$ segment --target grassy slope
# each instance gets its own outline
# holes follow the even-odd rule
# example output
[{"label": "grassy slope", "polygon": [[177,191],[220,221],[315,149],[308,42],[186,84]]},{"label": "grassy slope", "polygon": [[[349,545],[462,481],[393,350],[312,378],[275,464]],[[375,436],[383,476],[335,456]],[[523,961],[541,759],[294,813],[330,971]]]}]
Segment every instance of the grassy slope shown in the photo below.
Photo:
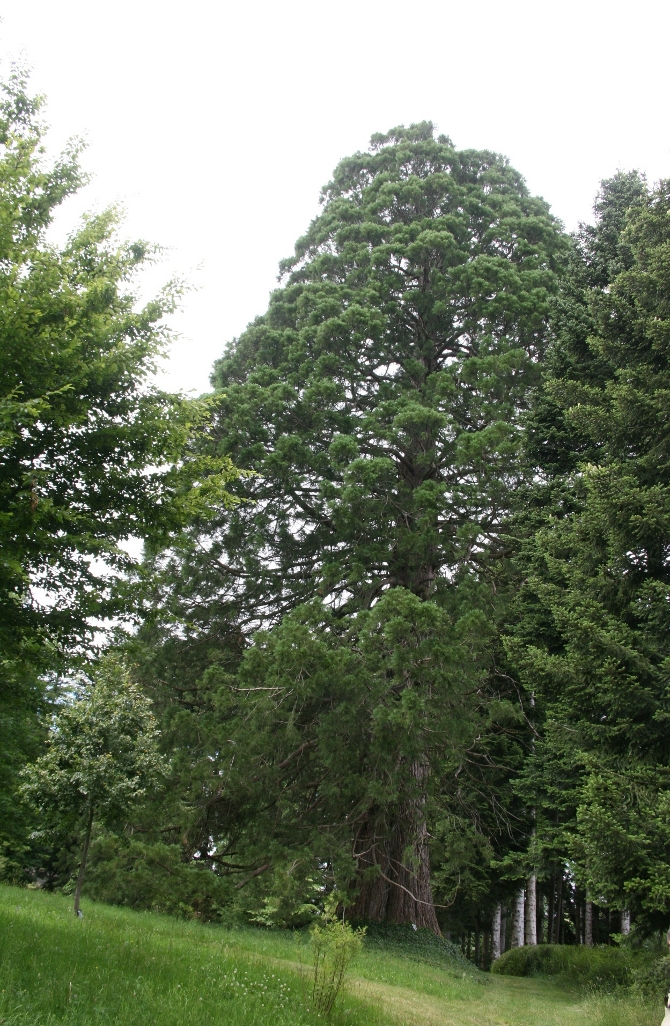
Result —
[{"label": "grassy slope", "polygon": [[[181,922],[166,917],[87,903],[83,922],[73,919],[69,898],[0,886],[0,1022],[10,1026],[50,1026],[59,1022],[74,1026],[200,1026],[204,1023],[236,1026],[307,1026],[321,1020],[306,1009],[299,962],[309,962],[309,952],[289,933],[226,929]],[[645,1026],[661,1023],[662,1010],[627,1001],[584,998],[541,980],[480,976],[455,963],[441,967],[404,958],[401,953],[374,944],[356,962],[348,989],[331,1021],[342,1026],[376,1026],[383,1023],[413,1026]]]}]

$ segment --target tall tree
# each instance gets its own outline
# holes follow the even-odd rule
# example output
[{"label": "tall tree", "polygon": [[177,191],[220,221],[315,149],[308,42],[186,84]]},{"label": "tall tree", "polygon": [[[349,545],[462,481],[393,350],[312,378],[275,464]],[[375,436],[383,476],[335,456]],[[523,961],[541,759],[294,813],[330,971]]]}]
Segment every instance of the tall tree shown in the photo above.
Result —
[{"label": "tall tree", "polygon": [[[568,345],[573,335],[569,321],[560,321],[556,370],[545,383],[545,396],[560,412],[567,472],[544,486],[550,496],[521,560],[526,576],[519,627],[510,648],[524,677],[541,693],[547,728],[536,755],[544,770],[531,766],[535,790],[541,778],[562,783],[563,857],[574,857],[584,885],[619,908],[632,908],[651,922],[670,909],[670,893],[666,885],[670,841],[662,811],[667,807],[670,758],[667,736],[667,635],[669,524],[666,405],[669,385],[668,342],[670,188],[664,182],[650,194],[636,175],[621,175],[604,185],[595,231],[582,239],[582,300],[588,324],[581,367],[576,374]],[[556,806],[556,795],[546,792],[546,807]],[[570,777],[561,772],[561,764],[571,766]]]},{"label": "tall tree", "polygon": [[[236,489],[243,502],[217,532],[193,530],[193,544],[175,552],[166,572],[198,584],[178,589],[180,621],[196,645],[201,626],[215,621],[242,630],[278,622],[291,607],[317,596],[356,633],[357,618],[390,591],[436,607],[456,625],[465,610],[491,606],[485,568],[504,553],[499,534],[513,493],[524,474],[520,422],[543,350],[549,299],[565,243],[545,202],[530,196],[520,175],[494,152],[456,151],[447,136],[434,137],[432,125],[425,123],[372,138],[371,150],[342,161],[322,196],[323,210],[282,268],[283,286],[273,294],[267,314],[257,319],[216,365],[213,380],[222,397],[216,432],[218,451],[255,474]],[[430,923],[435,928],[428,864],[428,833],[423,808],[425,784],[437,768],[428,751],[406,751],[394,746],[393,800],[370,801],[359,822],[360,916]],[[393,685],[393,702],[415,710],[414,736],[431,688],[430,678],[407,669]]]},{"label": "tall tree", "polygon": [[[140,309],[133,290],[134,278],[154,253],[145,243],[123,244],[116,238],[119,216],[113,209],[87,219],[60,250],[46,235],[60,204],[84,182],[75,143],[51,166],[44,155],[40,99],[30,98],[24,77],[17,71],[5,85],[0,110],[0,723],[4,740],[0,758],[0,835],[15,834],[13,792],[20,763],[34,756],[42,735],[35,713],[48,707],[43,674],[57,675],[64,653],[88,642],[101,617],[120,615],[128,596],[110,590],[110,579],[131,562],[120,543],[130,536],[165,538],[182,524],[184,511],[215,500],[218,510],[226,501],[225,482],[234,472],[227,462],[189,455],[188,446],[194,427],[209,417],[207,405],[162,392],[150,382],[154,362],[170,337],[164,316],[173,308],[181,287],[173,282],[157,298]],[[198,498],[189,489],[195,480],[204,483]]]}]

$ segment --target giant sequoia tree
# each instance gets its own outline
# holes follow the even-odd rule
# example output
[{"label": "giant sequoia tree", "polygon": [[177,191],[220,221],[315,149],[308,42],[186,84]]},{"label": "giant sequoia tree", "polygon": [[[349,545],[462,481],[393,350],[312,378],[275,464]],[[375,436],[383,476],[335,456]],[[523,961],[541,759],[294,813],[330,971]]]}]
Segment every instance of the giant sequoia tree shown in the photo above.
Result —
[{"label": "giant sequoia tree", "polygon": [[[474,608],[490,608],[486,568],[504,553],[499,535],[512,493],[524,475],[519,424],[543,349],[548,304],[564,242],[545,202],[530,196],[520,175],[497,153],[457,150],[426,123],[372,138],[371,150],[342,161],[322,196],[323,210],[282,268],[283,284],[271,297],[269,309],[233,344],[215,368],[213,382],[222,395],[217,433],[219,452],[255,474],[237,489],[245,500],[221,526],[176,555],[180,620],[197,642],[214,616],[239,628],[277,624],[290,608],[318,597],[330,611],[316,630],[333,639],[330,615],[339,620],[345,646],[366,656],[375,629],[390,647],[383,670],[356,671],[348,693],[325,676],[305,734],[295,735],[273,757],[284,789],[303,772],[322,799],[334,773],[316,772],[320,749],[318,722],[340,702],[360,710],[357,727],[368,738],[352,744],[341,738],[339,768],[368,782],[340,813],[348,826],[359,871],[359,895],[354,913],[364,918],[411,921],[438,929],[432,904],[428,851],[430,794],[445,787],[445,757],[453,777],[469,733],[455,727],[470,679],[470,705],[477,707],[482,665],[460,617]],[[391,590],[397,596],[389,627],[386,605],[374,630],[368,612]],[[375,758],[381,722],[395,717],[384,759]],[[440,655],[440,635],[451,633],[449,660]],[[434,606],[436,619],[418,613],[416,603]],[[322,800],[324,822],[332,822],[335,807]],[[207,815],[218,803],[213,783]],[[292,731],[300,717],[285,716]]]}]

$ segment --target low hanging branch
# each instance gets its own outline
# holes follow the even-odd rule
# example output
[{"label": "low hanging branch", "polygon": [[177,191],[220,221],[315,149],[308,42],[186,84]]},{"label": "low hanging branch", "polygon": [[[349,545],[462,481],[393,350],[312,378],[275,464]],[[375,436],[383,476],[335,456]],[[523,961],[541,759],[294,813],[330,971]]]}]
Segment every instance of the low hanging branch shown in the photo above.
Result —
[{"label": "low hanging branch", "polygon": [[235,885],[235,889],[240,889],[248,883],[254,878],[260,875],[269,869],[271,865],[271,861],[268,861],[267,863],[253,871],[247,878]]}]

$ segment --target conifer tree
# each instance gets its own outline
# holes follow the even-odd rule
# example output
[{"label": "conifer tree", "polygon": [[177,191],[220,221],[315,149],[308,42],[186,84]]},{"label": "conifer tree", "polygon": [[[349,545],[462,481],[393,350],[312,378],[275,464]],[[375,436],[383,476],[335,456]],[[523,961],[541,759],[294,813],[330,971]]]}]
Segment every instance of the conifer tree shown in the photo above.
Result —
[{"label": "conifer tree", "polygon": [[553,404],[564,456],[551,458],[551,468],[567,471],[548,477],[532,534],[519,561],[527,578],[521,597],[522,614],[510,650],[525,680],[532,681],[544,704],[545,734],[526,772],[553,838],[554,853],[575,860],[582,885],[619,908],[633,911],[652,922],[670,908],[667,885],[669,837],[665,824],[670,758],[665,721],[667,716],[668,494],[666,394],[670,385],[668,359],[670,193],[666,182],[650,193],[636,175],[620,175],[604,185],[594,232],[582,236],[581,304],[584,311],[581,360],[574,360],[574,320],[559,316],[555,357],[538,406]]},{"label": "conifer tree", "polygon": [[[206,640],[278,624],[290,609],[317,598],[353,645],[384,596],[395,596],[397,652],[390,652],[385,692],[360,721],[368,740],[340,746],[339,774],[377,779],[356,753],[375,751],[375,731],[386,715],[409,716],[405,735],[389,733],[388,768],[367,791],[358,789],[355,824],[349,814],[351,851],[359,862],[357,916],[423,924],[437,930],[430,883],[427,815],[435,789],[444,791],[443,760],[452,764],[474,729],[447,734],[438,759],[429,723],[449,721],[446,712],[465,677],[472,680],[471,710],[481,707],[481,659],[458,624],[476,609],[492,610],[487,568],[504,556],[501,528],[513,493],[526,474],[519,427],[544,348],[548,306],[566,243],[545,202],[530,196],[520,175],[497,153],[455,150],[450,140],[425,123],[374,137],[369,151],[342,161],[322,196],[323,209],[282,269],[283,285],[272,295],[268,312],[249,327],[216,365],[213,380],[221,395],[221,412],[215,431],[218,451],[255,475],[235,487],[242,502],[215,532],[195,524],[191,540],[163,561],[166,603],[180,622],[200,668],[184,696],[184,679],[175,682],[175,694],[193,710],[213,676],[202,673]],[[412,617],[439,616],[460,645],[449,687],[438,671],[438,634],[421,667],[403,666],[401,638],[414,632]],[[295,767],[323,760],[313,725],[291,741],[301,757],[290,761],[290,745],[258,760]],[[349,706],[357,709],[367,688],[364,675],[350,678]],[[325,675],[317,708],[339,704]],[[338,799],[327,814],[346,814]],[[207,815],[224,802],[213,795]]]}]

